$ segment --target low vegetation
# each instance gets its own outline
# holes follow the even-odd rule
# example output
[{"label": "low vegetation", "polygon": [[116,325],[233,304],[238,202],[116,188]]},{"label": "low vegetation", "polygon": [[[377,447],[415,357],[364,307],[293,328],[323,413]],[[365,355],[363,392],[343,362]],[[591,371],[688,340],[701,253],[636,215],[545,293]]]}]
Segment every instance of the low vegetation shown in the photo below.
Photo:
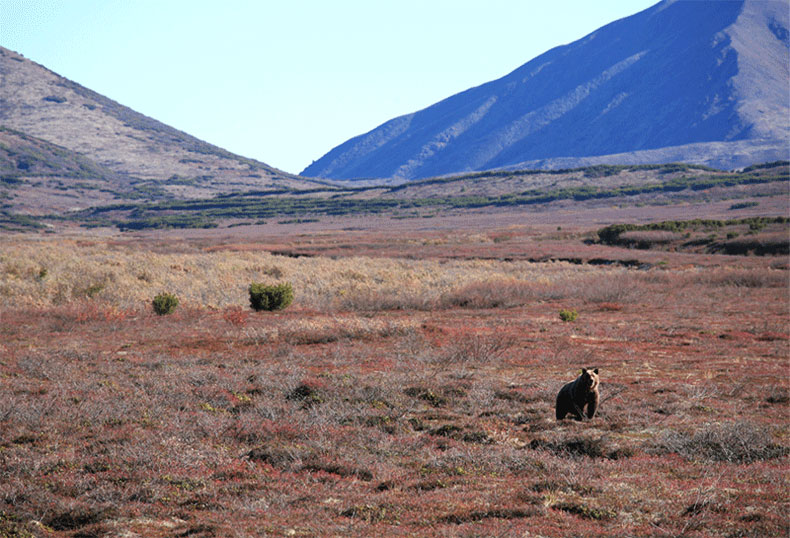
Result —
[{"label": "low vegetation", "polygon": [[578,312],[574,309],[563,309],[559,311],[559,317],[562,321],[567,322],[571,322],[576,320],[578,316]]},{"label": "low vegetation", "polygon": [[179,303],[177,296],[169,293],[160,293],[153,298],[152,305],[154,312],[158,315],[168,315],[175,311]]},{"label": "low vegetation", "polygon": [[[459,179],[430,180],[389,188],[382,194],[373,198],[357,196],[366,189],[353,189],[348,192],[337,192],[332,196],[296,197],[277,191],[274,196],[269,193],[245,193],[225,195],[209,200],[172,201],[149,204],[108,206],[89,210],[75,217],[87,223],[112,223],[123,229],[202,227],[216,226],[222,219],[239,218],[255,220],[286,216],[309,217],[315,215],[357,215],[406,212],[417,209],[467,209],[487,207],[511,207],[545,204],[564,200],[581,201],[634,197],[665,192],[700,191],[723,187],[790,181],[790,176],[782,162],[775,176],[758,172],[676,177],[670,180],[609,187],[587,186],[535,189],[499,195],[440,195],[428,197],[400,196],[401,191],[418,188],[435,181],[445,184]],[[602,167],[578,170],[583,174],[604,174]],[[604,167],[613,174],[630,167]],[[669,173],[678,171],[677,165],[667,165]]]},{"label": "low vegetation", "polygon": [[250,306],[257,311],[268,311],[281,310],[288,307],[293,301],[294,294],[293,289],[290,283],[283,283],[275,285],[269,285],[258,283],[254,283],[249,286]]},{"label": "low vegetation", "polygon": [[112,181],[119,179],[119,174],[99,165],[75,152],[4,126],[0,126],[0,183],[8,186],[20,185],[25,177],[51,177],[77,179],[97,179]]},{"label": "low vegetation", "polygon": [[786,232],[790,217],[757,217],[724,220],[714,219],[675,220],[644,224],[613,224],[600,229],[597,233],[600,243],[642,249],[698,250],[702,248],[707,252],[719,252],[727,254],[785,255],[790,254],[790,238]]},{"label": "low vegetation", "polygon": [[[788,464],[786,354],[789,337],[787,257],[722,258],[720,254],[686,254],[651,267],[467,258],[452,259],[346,256],[287,257],[252,249],[215,249],[203,242],[161,241],[154,245],[115,240],[4,236],[0,246],[0,535],[62,537],[87,536],[463,536],[784,536],[788,528],[785,477]],[[599,367],[601,400],[597,416],[590,421],[553,420],[556,392],[584,366]],[[260,315],[249,309],[250,282],[287,282],[297,291],[289,308]],[[160,289],[179,296],[179,309],[161,318],[152,311],[150,298]],[[573,324],[558,321],[559,311],[577,311]]]},{"label": "low vegetation", "polygon": [[[626,166],[595,166],[570,170],[493,172],[419,181],[396,186],[380,186],[366,187],[348,186],[333,188],[322,186],[310,189],[271,188],[267,190],[229,193],[206,199],[178,199],[161,184],[136,180],[128,182],[130,189],[114,192],[115,199],[129,200],[122,203],[108,204],[69,214],[67,219],[87,227],[113,226],[126,231],[153,229],[218,227],[230,219],[253,223],[275,218],[282,223],[314,222],[320,216],[369,215],[387,215],[397,218],[429,217],[438,211],[537,206],[559,202],[592,203],[617,200],[627,203],[669,203],[674,197],[693,198],[713,193],[724,198],[749,196],[748,187],[789,184],[790,176],[787,162],[776,162],[738,172],[722,172],[698,166],[682,164]],[[176,176],[168,182],[174,185],[198,185],[206,182],[206,178],[183,178]],[[61,222],[64,216],[38,216],[30,222]],[[11,181],[20,181],[17,173],[6,177]]]}]

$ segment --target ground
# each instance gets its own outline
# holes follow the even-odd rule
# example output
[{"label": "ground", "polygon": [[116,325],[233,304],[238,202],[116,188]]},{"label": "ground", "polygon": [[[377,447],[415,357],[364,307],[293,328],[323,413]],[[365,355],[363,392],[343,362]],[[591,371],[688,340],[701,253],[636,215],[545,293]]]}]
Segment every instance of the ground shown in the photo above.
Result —
[{"label": "ground", "polygon": [[[0,246],[0,537],[155,536],[788,536],[788,348],[789,342],[788,257],[625,249],[591,242],[599,225],[620,221],[592,210],[568,226],[561,213],[452,217],[420,228],[419,221],[370,226],[362,222],[255,229],[224,237],[221,230],[136,235],[100,232],[6,235]],[[581,367],[600,368],[601,404],[596,419],[554,421],[554,399],[561,386],[576,377]],[[284,311],[254,312],[249,308],[247,288],[252,281],[293,283],[296,301]],[[159,292],[174,292],[181,300],[174,314],[157,317],[149,302]],[[694,213],[673,206],[663,209],[665,218]],[[560,310],[577,310],[575,321],[561,321]]]}]

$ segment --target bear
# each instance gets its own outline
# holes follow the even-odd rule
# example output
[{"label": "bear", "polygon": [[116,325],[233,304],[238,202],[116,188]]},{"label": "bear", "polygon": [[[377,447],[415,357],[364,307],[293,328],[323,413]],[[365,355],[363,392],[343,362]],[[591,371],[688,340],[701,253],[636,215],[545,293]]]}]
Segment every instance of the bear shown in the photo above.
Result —
[{"label": "bear", "polygon": [[587,417],[590,419],[594,418],[599,404],[599,383],[598,368],[592,369],[582,368],[581,375],[575,380],[564,385],[558,393],[556,401],[556,420],[562,420],[569,413],[577,420],[583,420],[584,407],[587,406]]}]

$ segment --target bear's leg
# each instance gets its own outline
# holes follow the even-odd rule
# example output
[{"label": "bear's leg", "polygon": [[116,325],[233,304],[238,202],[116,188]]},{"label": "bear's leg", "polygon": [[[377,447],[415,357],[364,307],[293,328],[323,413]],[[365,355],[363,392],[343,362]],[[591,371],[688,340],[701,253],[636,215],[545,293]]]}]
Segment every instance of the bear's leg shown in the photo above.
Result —
[{"label": "bear's leg", "polygon": [[584,403],[580,407],[574,400],[571,404],[572,408],[570,411],[572,414],[575,420],[579,421],[583,420],[583,409]]},{"label": "bear's leg", "polygon": [[595,392],[589,400],[587,406],[587,415],[589,419],[593,419],[596,413],[599,401],[599,395]]}]

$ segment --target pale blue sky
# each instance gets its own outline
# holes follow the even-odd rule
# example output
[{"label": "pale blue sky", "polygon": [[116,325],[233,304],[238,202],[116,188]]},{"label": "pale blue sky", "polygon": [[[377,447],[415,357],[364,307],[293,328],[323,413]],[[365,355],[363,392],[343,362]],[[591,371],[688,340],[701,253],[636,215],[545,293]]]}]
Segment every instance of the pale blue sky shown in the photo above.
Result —
[{"label": "pale blue sky", "polygon": [[16,51],[58,73],[134,109],[216,145],[296,174],[335,146],[394,117],[419,110],[460,91],[500,77],[554,46],[569,43],[612,21],[648,8],[658,0],[222,0],[0,0],[0,45]]}]

